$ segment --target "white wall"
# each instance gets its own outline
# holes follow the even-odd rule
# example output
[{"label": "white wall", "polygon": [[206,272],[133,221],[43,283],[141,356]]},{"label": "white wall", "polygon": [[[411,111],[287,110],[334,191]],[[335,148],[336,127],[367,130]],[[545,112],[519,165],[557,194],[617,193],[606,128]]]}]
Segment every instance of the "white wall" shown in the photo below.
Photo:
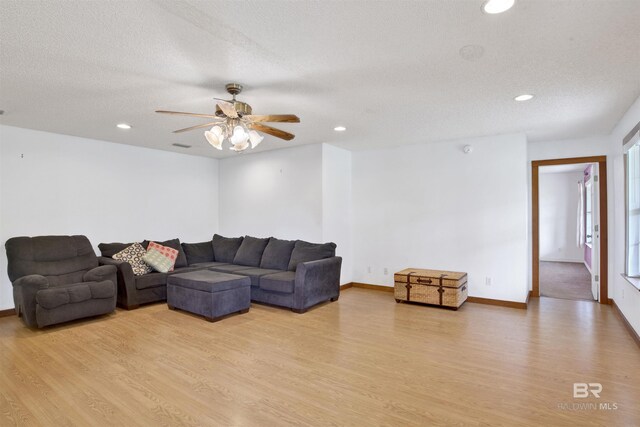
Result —
[{"label": "white wall", "polygon": [[323,207],[323,242],[334,241],[337,245],[336,255],[343,256],[341,276],[341,284],[352,282],[353,255],[352,240],[352,169],[351,152],[323,143],[322,179]]},{"label": "white wall", "polygon": [[322,224],[322,146],[317,144],[303,146],[220,159],[220,233],[228,237],[250,235],[258,237],[275,237],[285,239],[299,239],[314,242],[323,241]]},{"label": "white wall", "polygon": [[614,197],[614,212],[609,214],[609,218],[611,218],[610,235],[614,239],[614,243],[610,246],[610,256],[609,293],[637,333],[640,334],[640,292],[620,276],[625,270],[625,225],[624,182],[624,170],[622,140],[640,120],[640,98],[638,98],[614,129],[611,135],[610,145],[611,159],[609,163],[610,168],[611,186],[615,189],[609,193]]},{"label": "white wall", "polygon": [[351,238],[351,152],[325,144],[313,144],[288,149],[271,151],[222,159],[220,163],[220,233],[226,236],[250,235],[264,237],[272,236],[285,239],[299,239],[314,242],[334,241],[337,245],[337,254],[343,257],[341,284],[351,282],[352,247]]},{"label": "white wall", "polygon": [[[162,240],[178,237],[183,241],[201,241],[209,239],[218,228],[218,160],[185,155],[63,135],[5,126],[0,126],[0,193],[2,197],[0,208],[0,238],[3,244],[10,237],[24,235],[63,234],[85,234],[96,247],[101,242],[152,239]],[[6,271],[6,254],[2,249],[0,259],[0,309],[13,308],[12,289]]]},{"label": "white wall", "polygon": [[529,163],[534,160],[540,160],[570,158],[607,155],[610,149],[610,136],[606,135],[602,136],[595,136],[578,139],[558,140],[539,142],[529,142],[527,147]]},{"label": "white wall", "polygon": [[539,209],[540,231],[540,261],[584,262],[584,247],[576,245],[577,211],[580,200],[578,182],[583,179],[583,171],[555,173],[540,173],[539,178]]},{"label": "white wall", "polygon": [[[353,152],[354,254],[354,281],[393,286],[393,272],[409,267],[432,268],[467,272],[469,276],[469,293],[473,296],[523,302],[527,296],[527,154],[526,138],[522,134],[423,144],[386,149]],[[472,153],[464,155],[462,148],[466,143],[475,147]],[[491,278],[491,286],[486,286],[486,278]]]}]

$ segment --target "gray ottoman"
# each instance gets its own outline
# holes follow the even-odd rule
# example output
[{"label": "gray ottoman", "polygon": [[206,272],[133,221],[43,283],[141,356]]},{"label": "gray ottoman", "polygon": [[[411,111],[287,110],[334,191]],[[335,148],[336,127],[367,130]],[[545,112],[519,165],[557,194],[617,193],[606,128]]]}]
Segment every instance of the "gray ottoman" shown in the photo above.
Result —
[{"label": "gray ottoman", "polygon": [[169,276],[167,280],[167,302],[170,309],[179,309],[204,316],[209,321],[217,321],[222,317],[235,312],[245,313],[249,310],[251,301],[250,286],[251,282],[249,277],[216,272],[208,270],[198,270]]}]

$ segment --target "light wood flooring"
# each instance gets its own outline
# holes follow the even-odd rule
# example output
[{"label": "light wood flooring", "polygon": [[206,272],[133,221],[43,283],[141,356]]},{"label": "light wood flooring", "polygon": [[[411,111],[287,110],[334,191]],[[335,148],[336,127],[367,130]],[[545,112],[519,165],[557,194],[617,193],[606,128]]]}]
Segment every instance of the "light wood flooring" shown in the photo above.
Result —
[{"label": "light wood flooring", "polygon": [[[640,350],[610,306],[578,301],[543,298],[534,300],[526,310],[467,303],[457,312],[407,304],[396,304],[391,293],[354,288],[343,291],[340,300],[299,315],[282,309],[254,304],[249,312],[214,323],[158,304],[41,331],[28,330],[15,316],[0,319],[0,425],[157,426],[161,425],[252,426],[306,425],[397,426],[479,425],[530,426],[640,426]],[[600,399],[572,399],[573,382],[600,382],[604,386]],[[596,403],[597,409],[579,409],[578,403]],[[616,404],[617,410],[599,409],[599,403]]]}]

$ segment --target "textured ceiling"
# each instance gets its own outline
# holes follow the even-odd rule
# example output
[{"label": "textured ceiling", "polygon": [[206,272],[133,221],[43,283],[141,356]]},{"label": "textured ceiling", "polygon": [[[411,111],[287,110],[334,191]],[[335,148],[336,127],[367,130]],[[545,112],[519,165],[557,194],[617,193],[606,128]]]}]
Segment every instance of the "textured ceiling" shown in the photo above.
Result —
[{"label": "textured ceiling", "polygon": [[[0,0],[0,109],[7,111],[0,119],[4,124],[212,157],[237,155],[227,150],[220,152],[208,147],[201,130],[175,135],[170,131],[200,123],[202,119],[154,114],[156,108],[207,113],[214,109],[212,97],[225,95],[224,83],[236,81],[246,85],[239,99],[251,103],[256,114],[295,113],[303,122],[279,126],[296,134],[296,140],[286,142],[267,136],[259,150],[326,142],[353,150],[473,136],[523,132],[533,141],[607,134],[640,93],[640,0],[608,1],[517,0],[513,9],[499,16],[481,13],[482,0],[430,1],[21,1]],[[484,55],[471,61],[460,57],[461,47],[480,44]],[[537,95],[531,102],[515,103],[512,97],[529,92]],[[119,122],[129,122],[134,128],[125,132],[114,127]],[[347,125],[346,133],[333,132],[336,125]],[[193,145],[190,149],[173,148],[172,143]]]}]

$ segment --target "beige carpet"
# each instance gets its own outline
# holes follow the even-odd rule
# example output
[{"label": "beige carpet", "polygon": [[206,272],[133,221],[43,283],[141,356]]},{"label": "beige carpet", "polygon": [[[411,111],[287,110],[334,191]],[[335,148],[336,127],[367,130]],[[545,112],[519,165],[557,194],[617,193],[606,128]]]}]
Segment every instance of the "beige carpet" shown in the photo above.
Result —
[{"label": "beige carpet", "polygon": [[557,262],[546,262],[540,261],[540,291],[541,295],[554,298],[593,300],[591,289],[591,276],[588,270],[583,263]]}]

